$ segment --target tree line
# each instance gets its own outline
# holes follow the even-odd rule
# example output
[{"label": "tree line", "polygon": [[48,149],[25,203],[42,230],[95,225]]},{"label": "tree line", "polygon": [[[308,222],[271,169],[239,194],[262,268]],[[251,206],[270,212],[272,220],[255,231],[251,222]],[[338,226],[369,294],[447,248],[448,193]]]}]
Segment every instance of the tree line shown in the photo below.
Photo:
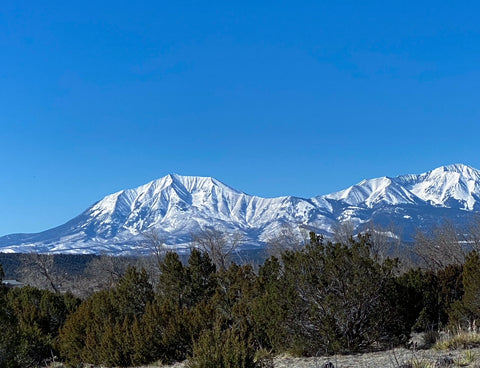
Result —
[{"label": "tree line", "polygon": [[186,263],[175,252],[167,252],[156,258],[158,273],[154,281],[145,268],[131,266],[102,289],[80,300],[71,294],[28,287],[17,289],[0,288],[0,325],[4,333],[0,335],[0,367],[35,367],[55,358],[73,366],[81,366],[85,363],[109,366],[135,366],[160,361],[167,363],[187,359],[190,368],[223,367],[267,367],[272,356],[286,352],[304,356],[358,352],[391,347],[406,343],[411,331],[425,331],[450,326],[471,325],[480,315],[480,255],[473,247],[465,252],[465,257],[455,262],[436,263],[432,266],[405,268],[397,258],[386,257],[370,235],[349,236],[340,241],[329,241],[312,232],[301,247],[282,248],[257,268],[247,264],[238,264],[221,257],[216,262],[206,249],[193,248]]}]

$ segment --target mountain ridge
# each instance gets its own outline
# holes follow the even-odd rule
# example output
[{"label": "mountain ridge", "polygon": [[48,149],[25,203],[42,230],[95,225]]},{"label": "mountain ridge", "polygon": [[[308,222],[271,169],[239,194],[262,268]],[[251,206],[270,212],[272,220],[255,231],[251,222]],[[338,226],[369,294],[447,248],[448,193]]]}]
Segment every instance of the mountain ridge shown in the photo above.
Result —
[{"label": "mountain ridge", "polygon": [[170,174],[135,188],[122,190],[106,196],[63,225],[39,233],[29,234],[12,234],[0,237],[0,251],[7,252],[109,253],[120,254],[139,252],[143,232],[155,229],[170,247],[180,249],[188,247],[192,235],[207,227],[213,227],[221,231],[242,233],[246,240],[245,247],[261,247],[286,224],[323,234],[330,235],[338,222],[350,221],[358,232],[370,222],[386,225],[390,222],[401,228],[407,238],[413,233],[415,222],[425,228],[434,225],[440,216],[466,221],[470,215],[480,210],[480,171],[464,164],[454,164],[439,167],[424,173],[366,179],[341,191],[309,198],[290,196],[267,198],[250,195],[231,187],[212,177],[190,176]]}]

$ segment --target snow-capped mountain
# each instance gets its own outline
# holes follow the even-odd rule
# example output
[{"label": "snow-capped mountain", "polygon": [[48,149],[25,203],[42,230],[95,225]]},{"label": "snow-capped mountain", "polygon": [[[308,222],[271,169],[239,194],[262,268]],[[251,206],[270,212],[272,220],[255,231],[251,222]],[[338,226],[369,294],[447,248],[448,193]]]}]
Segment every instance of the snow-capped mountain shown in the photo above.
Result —
[{"label": "snow-capped mountain", "polygon": [[479,200],[480,188],[480,171],[465,165],[451,165],[441,167],[420,175],[408,175],[399,178],[400,184],[404,186],[410,191],[420,198],[434,205],[449,207],[456,207],[469,210],[480,210]]},{"label": "snow-capped mountain", "polygon": [[133,252],[142,245],[143,233],[154,230],[173,248],[188,247],[192,236],[208,226],[229,233],[239,232],[245,236],[245,247],[261,246],[288,224],[293,228],[311,230],[328,235],[339,222],[350,221],[358,231],[371,222],[383,226],[393,225],[407,239],[417,227],[427,228],[446,218],[453,219],[458,222],[466,222],[472,214],[480,210],[480,171],[465,165],[449,165],[418,175],[406,175],[393,178],[384,177],[366,180],[342,191],[308,199],[293,197],[263,198],[249,195],[234,189],[210,177],[201,177],[169,175],[136,188],[121,191],[107,196],[64,225],[36,234],[12,234],[0,238],[0,252],[32,252],[94,253],[107,252],[119,254]]}]

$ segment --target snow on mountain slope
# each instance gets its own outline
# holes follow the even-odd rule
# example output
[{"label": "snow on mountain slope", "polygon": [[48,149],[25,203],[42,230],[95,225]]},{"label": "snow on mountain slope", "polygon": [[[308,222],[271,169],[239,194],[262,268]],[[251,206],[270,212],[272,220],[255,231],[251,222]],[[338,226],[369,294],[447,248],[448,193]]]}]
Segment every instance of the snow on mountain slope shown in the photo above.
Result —
[{"label": "snow on mountain slope", "polygon": [[310,200],[292,197],[264,198],[248,195],[229,187],[214,178],[173,175],[169,175],[134,189],[124,190],[107,196],[95,204],[78,217],[59,227],[39,234],[16,234],[0,238],[0,249],[7,251],[25,252],[36,248],[50,251],[75,253],[103,251],[117,253],[128,252],[141,241],[142,233],[154,229],[160,233],[167,243],[173,246],[187,246],[192,234],[198,233],[203,228],[212,226],[222,231],[231,232],[239,231],[245,235],[247,245],[258,245],[260,238],[265,239],[283,223],[305,224],[321,220],[321,214]]},{"label": "snow on mountain slope", "polygon": [[[127,230],[134,234],[138,234],[153,225],[159,225],[164,231],[173,231],[178,227],[177,223],[186,217],[199,220],[225,222],[235,222],[236,226],[245,229],[258,226],[282,217],[288,218],[295,215],[291,210],[291,197],[267,198],[251,196],[235,190],[212,178],[170,175],[141,187],[116,193],[106,197],[87,211],[87,216],[91,219],[88,223],[96,222],[98,227],[104,227],[116,233],[122,229]],[[299,198],[300,203],[307,201]]]},{"label": "snow on mountain slope", "polygon": [[459,206],[465,209],[472,210],[477,207],[480,194],[480,171],[466,165],[456,164],[455,165],[443,166],[423,174],[417,175],[405,175],[394,178],[385,177],[365,180],[345,190],[324,196],[324,198],[343,202],[352,206],[365,206],[371,208],[378,205],[421,204],[427,202],[434,205],[446,207]]},{"label": "snow on mountain slope", "polygon": [[324,196],[324,198],[343,202],[352,206],[365,206],[371,208],[378,204],[398,205],[401,204],[417,204],[420,199],[414,194],[398,184],[396,180],[386,177],[384,177],[375,179],[365,180],[345,190]]},{"label": "snow on mountain slope", "polygon": [[466,165],[455,164],[455,165],[443,166],[423,174],[417,175],[411,175],[400,177],[398,181],[418,197],[435,205],[449,207],[456,206],[468,210],[479,209],[480,183],[480,171]]},{"label": "snow on mountain slope", "polygon": [[359,230],[371,221],[388,224],[393,222],[413,233],[414,226],[431,226],[442,216],[465,220],[470,212],[480,210],[480,171],[465,165],[449,165],[418,175],[406,175],[393,178],[385,177],[365,180],[345,190],[331,194],[308,199],[293,197],[263,198],[249,195],[234,189],[210,177],[183,176],[172,174],[133,189],[124,190],[107,196],[64,225],[36,234],[13,234],[0,238],[0,251],[11,252],[34,252],[96,253],[107,252],[119,254],[134,252],[142,238],[142,233],[154,229],[159,232],[169,245],[175,248],[188,246],[192,235],[209,226],[225,232],[240,232],[244,234],[247,246],[261,246],[286,224],[328,235],[339,221],[349,221]]}]

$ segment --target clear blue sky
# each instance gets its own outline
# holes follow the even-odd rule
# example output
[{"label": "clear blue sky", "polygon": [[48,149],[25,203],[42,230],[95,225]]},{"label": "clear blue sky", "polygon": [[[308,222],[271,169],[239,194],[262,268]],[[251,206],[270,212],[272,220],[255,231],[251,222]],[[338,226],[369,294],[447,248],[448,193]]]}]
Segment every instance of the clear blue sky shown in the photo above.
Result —
[{"label": "clear blue sky", "polygon": [[66,222],[106,195],[122,189],[131,188],[171,173],[214,177],[239,190],[261,196],[295,195],[309,197],[341,190],[366,178],[424,172],[449,163],[465,163],[480,169],[480,5],[473,1],[158,1],[37,1],[3,0],[0,11],[0,235],[17,232],[37,232]]}]

